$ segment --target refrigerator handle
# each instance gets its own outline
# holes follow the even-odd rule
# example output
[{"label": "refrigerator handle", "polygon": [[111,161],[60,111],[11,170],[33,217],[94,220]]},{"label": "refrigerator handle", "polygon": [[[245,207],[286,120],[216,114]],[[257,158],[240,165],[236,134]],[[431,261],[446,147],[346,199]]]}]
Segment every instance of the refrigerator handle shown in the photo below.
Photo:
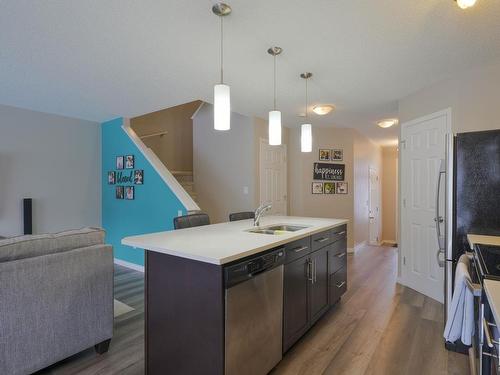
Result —
[{"label": "refrigerator handle", "polygon": [[438,262],[439,267],[444,268],[444,260],[441,260],[440,255],[445,253],[444,243],[444,239],[442,238],[441,229],[441,225],[444,221],[443,217],[440,213],[440,199],[441,185],[442,175],[446,176],[446,169],[445,160],[441,160],[439,172],[437,179],[436,198],[435,218],[434,219],[436,227],[436,232],[438,244],[438,250],[436,254],[437,264]]}]

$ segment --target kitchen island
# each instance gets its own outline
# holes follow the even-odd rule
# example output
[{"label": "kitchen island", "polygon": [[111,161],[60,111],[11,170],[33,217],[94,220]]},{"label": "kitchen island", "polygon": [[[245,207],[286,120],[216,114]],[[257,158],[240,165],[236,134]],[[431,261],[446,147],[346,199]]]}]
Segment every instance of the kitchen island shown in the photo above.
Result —
[{"label": "kitchen island", "polygon": [[[250,343],[278,341],[280,357],[332,306],[340,299],[347,286],[346,252],[347,248],[347,220],[276,216],[262,217],[260,228],[254,228],[252,219],[124,238],[122,244],[146,250],[145,313],[146,349],[146,374],[257,374],[263,367],[262,362],[274,363],[272,358],[264,358],[272,351],[263,346],[245,350],[249,354],[244,361],[240,355]],[[254,268],[274,262],[273,287],[268,290],[254,290],[251,299],[244,284],[262,289],[268,287],[267,283],[258,284],[258,275],[263,276],[265,269]],[[269,318],[269,329],[259,328],[260,321],[255,317],[261,313]],[[235,307],[235,303],[257,309],[251,315],[246,307]],[[231,274],[239,276],[238,283],[231,281]],[[266,230],[272,226],[279,226],[285,229]],[[238,289],[242,289],[237,299],[233,297]],[[246,277],[253,282],[244,283]]]}]

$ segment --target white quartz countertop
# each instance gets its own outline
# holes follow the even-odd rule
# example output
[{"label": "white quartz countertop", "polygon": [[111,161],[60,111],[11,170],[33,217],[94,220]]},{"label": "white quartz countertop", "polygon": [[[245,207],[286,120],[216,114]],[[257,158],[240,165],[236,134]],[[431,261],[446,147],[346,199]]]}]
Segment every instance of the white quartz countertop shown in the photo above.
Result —
[{"label": "white quartz countertop", "polygon": [[500,327],[500,281],[485,279],[483,282],[484,289],[495,320],[496,325]]},{"label": "white quartz countertop", "polygon": [[475,244],[489,245],[496,246],[500,246],[500,236],[476,235],[478,234],[468,234],[467,237],[471,250],[473,250]]},{"label": "white quartz countertop", "polygon": [[260,221],[260,227],[282,224],[309,226],[307,228],[285,234],[275,235],[252,233],[245,231],[253,228],[253,219],[209,225],[179,230],[168,231],[128,237],[122,239],[122,244],[133,247],[213,264],[220,265],[234,261],[322,231],[346,224],[349,220],[341,219],[335,219],[281,216],[263,216]]}]

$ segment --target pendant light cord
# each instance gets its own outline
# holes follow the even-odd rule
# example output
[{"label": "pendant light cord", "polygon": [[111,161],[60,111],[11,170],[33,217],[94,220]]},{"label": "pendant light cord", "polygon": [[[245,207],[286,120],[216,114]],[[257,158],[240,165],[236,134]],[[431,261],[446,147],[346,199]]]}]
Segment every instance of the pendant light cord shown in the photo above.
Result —
[{"label": "pendant light cord", "polygon": [[305,81],[306,90],[305,94],[305,117],[307,120],[308,116],[308,78],[306,78]]},{"label": "pendant light cord", "polygon": [[220,60],[221,64],[220,71],[220,83],[223,84],[223,77],[224,79],[223,68],[224,61],[223,58],[224,49],[223,36],[223,18],[224,17],[220,16],[220,30],[221,34],[220,43]]},{"label": "pendant light cord", "polygon": [[274,55],[274,110],[276,110],[276,106],[277,88],[277,84],[276,71],[277,73],[276,55]]}]

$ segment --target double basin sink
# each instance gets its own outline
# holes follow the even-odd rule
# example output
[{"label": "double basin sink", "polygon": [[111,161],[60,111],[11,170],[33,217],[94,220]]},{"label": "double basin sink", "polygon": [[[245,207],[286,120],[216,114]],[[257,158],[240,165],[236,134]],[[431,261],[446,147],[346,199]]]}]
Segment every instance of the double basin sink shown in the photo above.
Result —
[{"label": "double basin sink", "polygon": [[297,231],[303,229],[307,228],[310,226],[296,225],[269,225],[271,226],[260,227],[256,227],[245,231],[251,233],[273,235],[281,235],[286,234]]}]

